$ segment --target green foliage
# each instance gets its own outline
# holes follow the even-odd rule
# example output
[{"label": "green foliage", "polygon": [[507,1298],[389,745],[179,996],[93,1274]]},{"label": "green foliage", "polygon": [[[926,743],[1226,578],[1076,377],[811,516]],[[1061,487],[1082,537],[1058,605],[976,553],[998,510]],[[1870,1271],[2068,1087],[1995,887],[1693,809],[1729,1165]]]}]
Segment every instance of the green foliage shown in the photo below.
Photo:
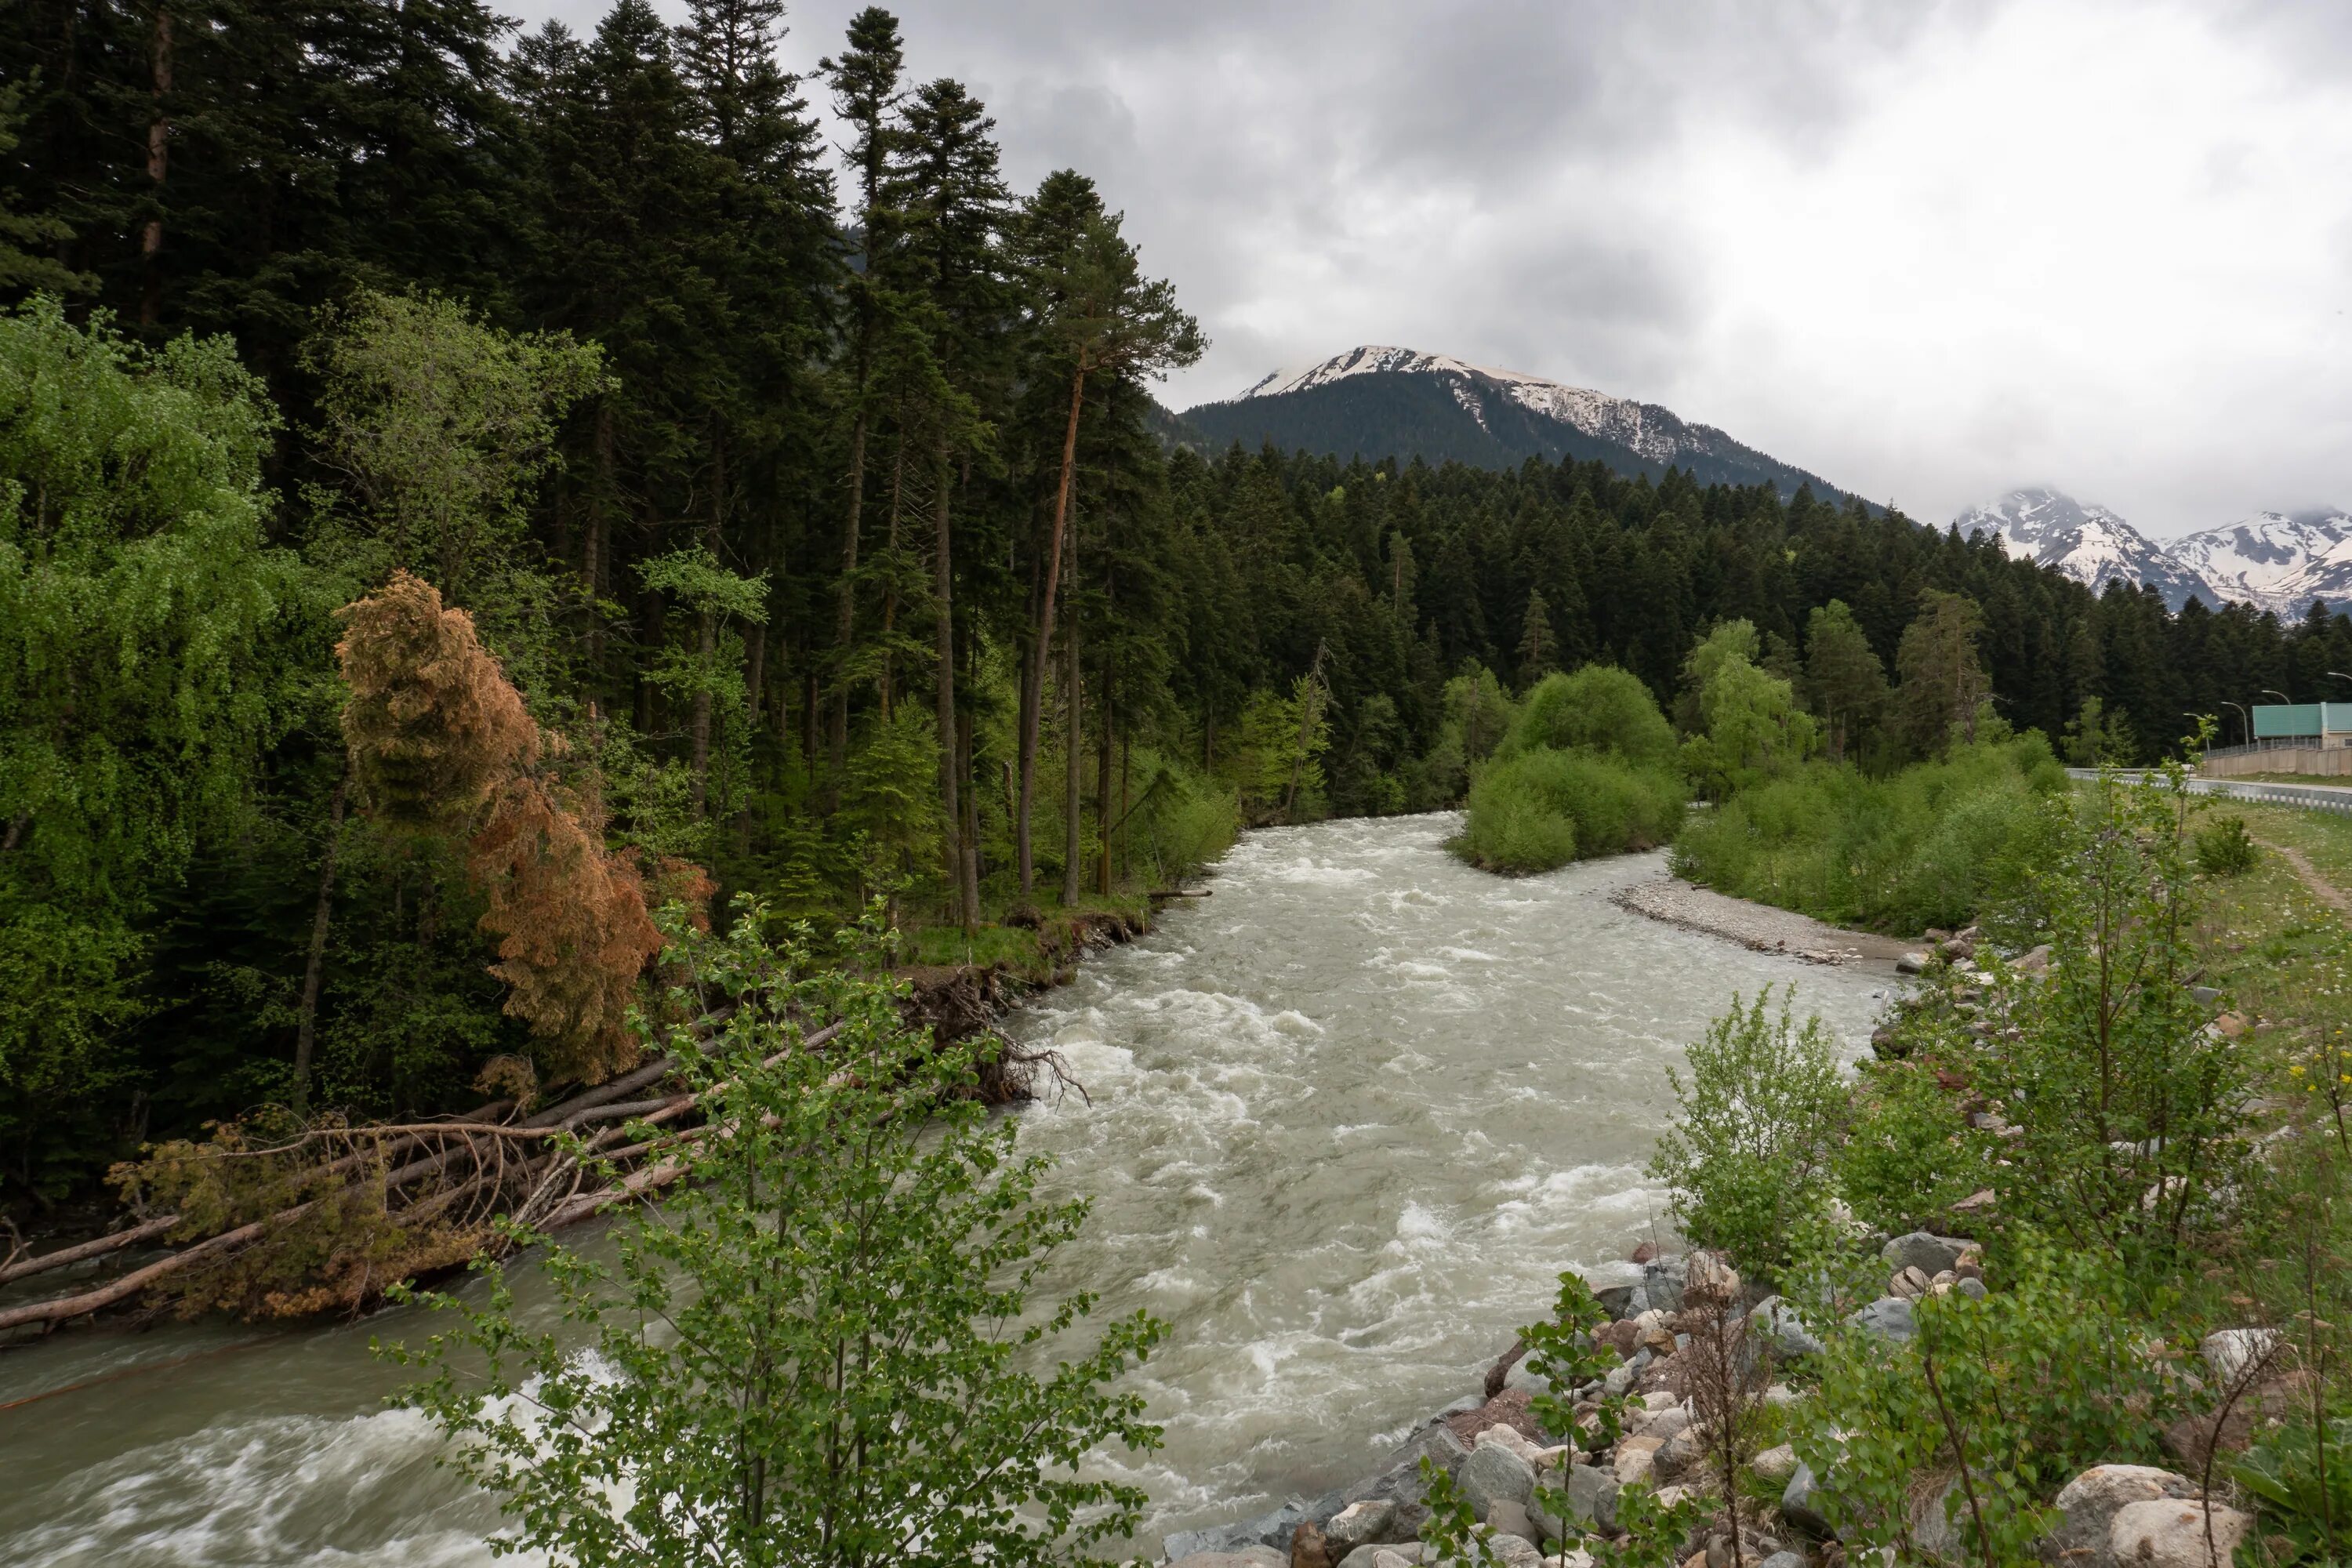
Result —
[{"label": "green foliage", "polygon": [[1804,683],[1808,704],[1823,718],[1827,759],[1833,763],[1849,759],[1875,727],[1889,695],[1883,664],[1847,604],[1834,598],[1812,610],[1807,626]]},{"label": "green foliage", "polygon": [[1895,658],[1900,682],[1895,701],[1913,754],[1927,757],[1941,756],[1952,743],[1978,742],[1982,709],[1991,686],[1981,667],[1979,642],[1986,625],[1980,607],[1969,596],[1930,588],[1921,594],[1918,614],[1904,630]]},{"label": "green foliage", "polygon": [[1474,662],[1466,669],[1445,681],[1440,693],[1437,739],[1412,767],[1405,798],[1412,810],[1459,805],[1469,786],[1473,772],[1503,743],[1512,726],[1517,710],[1501,681],[1482,664]]},{"label": "green foliage", "polygon": [[1727,1251],[1745,1268],[1777,1276],[1822,1237],[1833,1194],[1832,1161],[1847,1111],[1846,1096],[1832,1042],[1816,1016],[1798,1026],[1791,1014],[1792,993],[1783,993],[1776,1011],[1769,985],[1744,1007],[1738,998],[1690,1048],[1690,1076],[1668,1069],[1681,1116],[1659,1142],[1648,1167],[1653,1177],[1668,1184],[1675,1220],[1694,1245]]},{"label": "green foliage", "polygon": [[2079,710],[2065,725],[2064,752],[2068,764],[2078,767],[2128,766],[2137,756],[2140,749],[2124,713],[2108,710],[2099,696],[2084,696]]},{"label": "green foliage", "polygon": [[1718,799],[1739,788],[1786,771],[1812,752],[1818,739],[1817,721],[1798,708],[1791,684],[1756,665],[1757,637],[1752,625],[1738,619],[1717,627],[1694,649],[1685,667],[1702,731],[1682,743],[1683,765],[1703,794]]},{"label": "green foliage", "polygon": [[1587,749],[1612,752],[1635,764],[1668,764],[1676,753],[1674,733],[1648,688],[1632,673],[1613,666],[1588,665],[1570,674],[1547,676],[1528,693],[1502,744],[1499,754],[1506,758],[1534,749]]},{"label": "green foliage", "polygon": [[[595,1355],[583,1358],[520,1319],[501,1269],[480,1307],[441,1294],[424,1299],[455,1326],[393,1354],[428,1374],[404,1395],[455,1438],[454,1462],[501,1500],[518,1543],[582,1564],[718,1561],[740,1564],[1029,1562],[1127,1533],[1143,1500],[1135,1489],[1074,1474],[1096,1445],[1156,1446],[1139,1395],[1107,1391],[1165,1331],[1143,1314],[1107,1325],[1091,1351],[1035,1372],[1092,1311],[1087,1294],[1033,1309],[1040,1272],[1084,1221],[1086,1203],[1040,1204],[1045,1159],[1017,1155],[1013,1123],[991,1120],[966,1093],[975,1078],[971,1055],[904,1028],[897,986],[856,976],[883,963],[887,934],[877,914],[838,940],[853,969],[813,963],[803,933],[779,950],[761,937],[764,910],[749,903],[726,937],[698,937],[672,912],[673,958],[692,978],[677,1001],[694,1011],[731,1002],[709,1058],[687,1057],[718,1135],[679,1141],[687,1179],[661,1215],[625,1219],[611,1270],[555,1245],[543,1260],[571,1319],[593,1329]],[[842,1028],[819,1052],[802,1042],[827,1019]]]},{"label": "green foliage", "polygon": [[1456,1489],[1452,1476],[1424,1455],[1418,1467],[1424,1489],[1423,1504],[1428,1512],[1419,1532],[1423,1545],[1423,1560],[1433,1563],[1469,1564],[1476,1568],[1503,1568],[1504,1560],[1492,1544],[1494,1530],[1479,1522],[1471,1502]]},{"label": "green foliage", "polygon": [[2218,816],[2197,829],[2194,837],[2195,857],[2199,869],[2210,877],[2239,876],[2253,868],[2259,858],[2259,848],[2250,833],[2244,817],[2237,816]]},{"label": "green foliage", "polygon": [[[1571,1391],[1603,1378],[1620,1361],[1614,1350],[1595,1341],[1594,1331],[1611,1319],[1582,1278],[1569,1270],[1561,1274],[1552,1320],[1520,1329],[1528,1370],[1547,1380],[1552,1391],[1533,1396],[1529,1408],[1541,1426],[1596,1453],[1614,1444],[1626,1430],[1628,1415],[1636,1402],[1631,1394],[1603,1393],[1588,1403],[1576,1400]],[[1550,1517],[1559,1520],[1576,1543],[1603,1568],[1673,1568],[1680,1560],[1679,1549],[1705,1513],[1705,1504],[1696,1495],[1665,1504],[1647,1487],[1629,1487],[1619,1492],[1615,1537],[1580,1521],[1564,1489],[1539,1484],[1534,1497]]]},{"label": "green foliage", "polygon": [[567,408],[606,386],[601,351],[562,333],[513,334],[486,324],[463,304],[436,296],[360,290],[347,305],[322,311],[310,364],[321,384],[316,439],[321,459],[343,478],[354,518],[390,564],[428,574],[451,603],[504,610],[492,624],[502,632],[525,610],[513,587],[497,580],[518,565],[533,483],[555,459],[555,435]]},{"label": "green foliage", "polygon": [[1138,773],[1149,777],[1121,826],[1136,865],[1152,890],[1181,887],[1231,848],[1239,833],[1239,798],[1233,788],[1204,779],[1178,761],[1139,747],[1132,759]]},{"label": "green foliage", "polygon": [[2048,977],[2006,975],[1991,1008],[2000,1026],[1979,1049],[1975,1079],[2023,1130],[1995,1174],[2002,1212],[2158,1278],[2200,1234],[2224,1224],[2251,1158],[2244,1134],[2250,1066],[2231,1041],[2208,1029],[2206,1011],[2190,994],[2200,892],[2190,870],[2189,826],[2197,805],[2177,763],[2135,785],[2107,775],[2088,792],[2080,812],[2063,816],[2057,849],[2035,878],[2052,948]]},{"label": "green foliage", "polygon": [[1838,1190],[1860,1223],[1895,1235],[1920,1228],[1939,1228],[1955,1203],[1991,1184],[1992,1163],[1983,1139],[1963,1119],[1929,1063],[1915,1060],[1864,1064],[1855,1089],[1852,1122],[1833,1161]]},{"label": "green foliage", "polygon": [[2230,1468],[2229,1476],[2260,1506],[2262,1523],[2257,1539],[2241,1548],[2240,1561],[2276,1568],[2295,1564],[2333,1565],[2344,1561],[2344,1543],[2352,1538],[2352,1417],[2336,1416],[2315,1423],[2307,1413],[2301,1413],[2262,1433],[2242,1460]]},{"label": "green foliage", "polygon": [[910,705],[902,705],[887,717],[875,718],[853,752],[843,789],[842,818],[865,842],[868,885],[891,894],[938,876],[940,814],[937,786],[939,744],[930,715]]},{"label": "green foliage", "polygon": [[[71,225],[45,213],[15,213],[7,193],[0,192],[0,290],[21,291],[43,290],[55,294],[86,293],[94,287],[94,279],[74,272],[52,257],[39,254],[40,249],[53,250],[74,236]],[[0,87],[0,160],[16,152],[25,118],[23,104],[28,89],[39,87],[37,71],[32,80],[16,80]]]},{"label": "green foliage", "polygon": [[1725,893],[1800,910],[1835,924],[1911,934],[1931,926],[1961,927],[2005,900],[2025,895],[2032,870],[2045,852],[2050,822],[2039,803],[2067,789],[2066,776],[2038,733],[1956,745],[1942,761],[1915,765],[1890,778],[1869,778],[1853,766],[1817,763],[1740,792],[1711,812],[1692,816],[1675,842],[1676,872]]},{"label": "green foliage", "polygon": [[2184,1389],[2161,1344],[2126,1308],[2125,1285],[2098,1259],[2024,1244],[2014,1249],[2011,1277],[1981,1300],[1955,1291],[1916,1301],[1913,1339],[1894,1342],[1853,1330],[1841,1331],[1822,1363],[1822,1384],[1795,1414],[1791,1440],[1801,1458],[1823,1479],[1827,1510],[1851,1552],[1893,1547],[1905,1561],[1922,1561],[1929,1546],[1949,1559],[2019,1568],[2040,1562],[2037,1545],[2056,1521],[2048,1502],[2064,1483],[2093,1463],[2160,1462],[2157,1434],[2181,1412]]},{"label": "green foliage", "polygon": [[1244,807],[1255,819],[1312,819],[1325,785],[1320,759],[1329,743],[1330,732],[1328,695],[1316,679],[1303,674],[1293,682],[1287,697],[1268,689],[1253,692],[1242,716],[1241,735],[1234,762]]},{"label": "green foliage", "polygon": [[[121,1033],[147,1009],[136,997],[148,910],[185,869],[203,836],[234,830],[264,750],[292,724],[315,678],[295,661],[321,655],[323,621],[294,560],[264,546],[259,463],[276,416],[224,340],[177,339],[151,353],[131,347],[100,318],[78,328],[48,300],[0,317],[0,1134],[15,1143],[56,1110],[83,1137],[78,1109],[122,1081],[131,1065]],[[56,1170],[19,1143],[13,1162],[18,1177],[50,1186],[76,1165]]]},{"label": "green foliage", "polygon": [[1671,838],[1682,817],[1686,797],[1679,779],[1666,768],[1634,765],[1610,754],[1538,748],[1496,760],[1480,771],[1471,789],[1458,849],[1474,865],[1517,875],[1553,869],[1570,860],[1652,847]]}]

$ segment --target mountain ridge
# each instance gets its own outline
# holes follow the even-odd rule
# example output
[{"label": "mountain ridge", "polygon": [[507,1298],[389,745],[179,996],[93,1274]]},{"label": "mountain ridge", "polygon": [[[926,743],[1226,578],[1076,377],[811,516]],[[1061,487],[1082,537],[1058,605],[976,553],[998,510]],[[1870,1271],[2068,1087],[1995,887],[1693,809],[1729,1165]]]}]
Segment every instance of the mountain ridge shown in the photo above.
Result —
[{"label": "mountain ridge", "polygon": [[1668,408],[1546,378],[1395,345],[1365,344],[1300,369],[1285,368],[1259,377],[1234,397],[1196,405],[1176,417],[1213,446],[1274,444],[1279,448],[1323,451],[1339,458],[1450,459],[1486,468],[1511,468],[1529,458],[1601,459],[1622,473],[1660,478],[1669,467],[1685,469],[1703,483],[1771,484],[1787,495],[1806,485],[1829,497],[1848,493],[1824,478],[1743,444],[1717,427],[1686,420]]},{"label": "mountain ridge", "polygon": [[1999,539],[2010,555],[2055,568],[2099,592],[2113,581],[2153,584],[2176,612],[2192,596],[2214,609],[2234,601],[2290,616],[2305,613],[2315,599],[2338,605],[2352,597],[2352,515],[2328,507],[2291,513],[2266,511],[2162,542],[2150,539],[2109,508],[2080,501],[2052,486],[2024,486],[1959,513],[1952,522],[1964,534],[1982,530]]}]

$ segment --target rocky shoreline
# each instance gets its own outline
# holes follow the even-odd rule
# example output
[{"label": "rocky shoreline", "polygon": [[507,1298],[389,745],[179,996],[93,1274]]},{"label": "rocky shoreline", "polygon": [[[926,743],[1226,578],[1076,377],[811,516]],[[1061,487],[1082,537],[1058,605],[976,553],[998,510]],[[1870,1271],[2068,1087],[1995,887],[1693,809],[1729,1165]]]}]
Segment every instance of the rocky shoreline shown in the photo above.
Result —
[{"label": "rocky shoreline", "polygon": [[[1171,1568],[1405,1568],[1442,1561],[1419,1537],[1431,1514],[1425,1461],[1474,1511],[1485,1546],[1507,1568],[1591,1568],[1579,1538],[1620,1536],[1619,1506],[1629,1489],[1646,1489],[1659,1507],[1720,1493],[1707,1433],[1706,1358],[1692,1352],[1709,1334],[1737,1343],[1754,1336],[1769,1352],[1752,1365],[1780,1368],[1833,1352],[1781,1297],[1746,1290],[1727,1263],[1709,1253],[1662,1258],[1647,1244],[1629,1262],[1591,1271],[1585,1281],[1612,1319],[1591,1336],[1622,1358],[1605,1377],[1570,1391],[1580,1428],[1570,1441],[1541,1429],[1529,1401],[1558,1390],[1523,1365],[1516,1344],[1487,1371],[1482,1389],[1425,1417],[1403,1444],[1356,1484],[1312,1500],[1297,1498],[1254,1520],[1167,1536],[1161,1561]],[[2224,1563],[2252,1521],[2236,1510],[2203,1500],[2189,1478],[2145,1465],[2112,1464],[2087,1468],[2059,1493],[2049,1555],[2075,1568],[2207,1568],[2210,1536]],[[1738,1560],[1758,1568],[1832,1568],[1845,1562],[1834,1522],[1833,1489],[1783,1443],[1748,1458],[1741,1492],[1777,1488],[1779,1502],[1761,1523],[1743,1522]],[[1916,1332],[1913,1301],[1930,1293],[1985,1294],[1975,1240],[1918,1232],[1885,1240],[1879,1256],[1890,1271],[1885,1293],[1845,1320],[1862,1336],[1901,1342]],[[1910,1509],[1911,1538],[1922,1550],[1952,1558],[1961,1546],[1947,1503],[1959,1479],[1923,1475]],[[1683,1568],[1727,1568],[1733,1559],[1728,1531],[1712,1513],[1679,1543]],[[2200,1346],[2205,1362],[2226,1384],[2256,1352],[2244,1338],[2268,1331],[2222,1331]],[[1612,1442],[1587,1424],[1605,1395],[1624,1400],[1624,1430]],[[1796,1405],[1807,1395],[1787,1383],[1763,1380],[1751,1397],[1761,1405]],[[1549,1513],[1545,1494],[1564,1494],[1571,1520]]]},{"label": "rocky shoreline", "polygon": [[1727,896],[1673,876],[1621,887],[1611,898],[1622,909],[1670,925],[1733,941],[1754,951],[1779,953],[1816,964],[1893,963],[1914,952],[1919,944],[1877,934],[1840,929],[1796,912]]}]

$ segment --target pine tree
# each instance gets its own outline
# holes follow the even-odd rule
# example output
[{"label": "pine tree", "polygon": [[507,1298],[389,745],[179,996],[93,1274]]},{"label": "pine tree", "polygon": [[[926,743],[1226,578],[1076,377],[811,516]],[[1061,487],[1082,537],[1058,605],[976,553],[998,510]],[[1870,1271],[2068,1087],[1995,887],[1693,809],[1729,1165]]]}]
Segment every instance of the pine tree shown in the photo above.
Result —
[{"label": "pine tree", "polygon": [[884,337],[887,307],[878,262],[891,227],[884,202],[884,187],[898,133],[894,116],[899,100],[903,49],[895,16],[870,5],[852,18],[844,54],[820,63],[835,91],[836,114],[851,127],[849,155],[856,181],[857,205],[852,216],[860,253],[848,284],[853,321],[845,395],[849,420],[841,566],[835,587],[835,672],[830,709],[829,754],[835,775],[846,765],[851,661],[856,632],[856,605],[877,357]]},{"label": "pine tree", "polygon": [[1549,610],[1539,590],[1529,590],[1517,651],[1520,687],[1523,692],[1557,668],[1555,657],[1556,643],[1550,627]]},{"label": "pine tree", "polygon": [[1207,346],[1193,319],[1177,309],[1170,284],[1142,276],[1136,249],[1120,236],[1118,216],[1106,212],[1090,180],[1066,169],[1048,177],[1024,211],[1020,237],[1036,300],[1034,323],[1044,370],[1058,370],[1069,387],[1068,405],[1031,647],[1020,743],[1020,797],[1015,837],[1024,896],[1034,885],[1030,828],[1045,662],[1052,643],[1086,387],[1089,377],[1099,374],[1145,380],[1195,362]]},{"label": "pine tree", "polygon": [[1979,708],[1990,689],[1979,659],[1978,640],[1984,620],[1975,602],[1964,595],[1927,588],[1921,595],[1919,614],[1904,632],[1896,658],[1901,686],[1897,697],[1913,750],[1921,756],[1939,756],[1954,738],[1974,741]]}]

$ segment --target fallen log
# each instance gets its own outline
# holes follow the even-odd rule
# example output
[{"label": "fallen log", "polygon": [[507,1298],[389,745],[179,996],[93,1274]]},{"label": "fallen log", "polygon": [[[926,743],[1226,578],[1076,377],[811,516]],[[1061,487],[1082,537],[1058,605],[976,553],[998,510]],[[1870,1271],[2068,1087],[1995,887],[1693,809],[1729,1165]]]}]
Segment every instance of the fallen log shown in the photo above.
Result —
[{"label": "fallen log", "polygon": [[0,1268],[0,1285],[104,1255],[149,1240],[160,1238],[180,1222],[177,1214],[164,1215],[121,1231]]},{"label": "fallen log", "polygon": [[202,1241],[93,1289],[75,1295],[0,1310],[0,1332],[33,1324],[54,1324],[97,1311],[133,1298],[152,1283],[207,1257],[224,1256],[261,1237],[276,1226],[289,1222],[314,1205],[305,1204]]}]

